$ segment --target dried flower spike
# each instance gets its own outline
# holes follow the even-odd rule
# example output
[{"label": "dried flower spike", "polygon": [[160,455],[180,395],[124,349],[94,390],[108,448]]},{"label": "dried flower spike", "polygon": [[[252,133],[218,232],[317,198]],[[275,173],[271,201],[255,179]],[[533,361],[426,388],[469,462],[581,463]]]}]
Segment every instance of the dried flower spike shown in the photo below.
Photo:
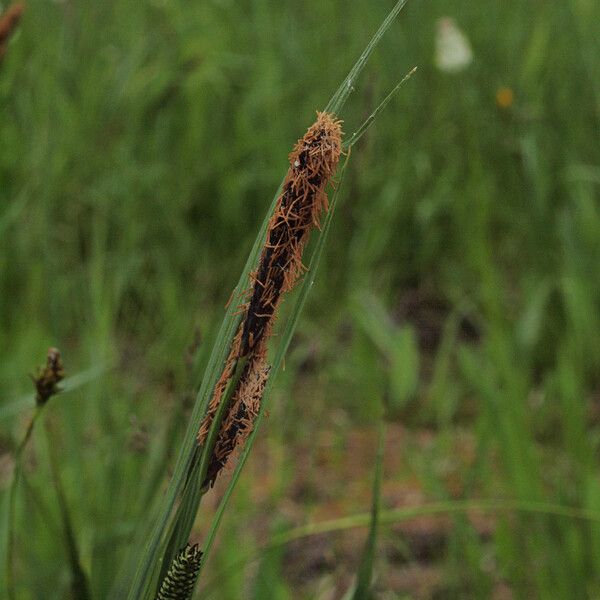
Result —
[{"label": "dried flower spike", "polygon": [[318,227],[321,214],[328,209],[327,186],[334,174],[341,154],[342,124],[333,114],[317,113],[317,120],[297,143],[289,156],[290,166],[267,228],[266,240],[261,253],[257,270],[251,276],[252,284],[245,296],[249,300],[240,307],[243,317],[220,376],[198,435],[198,444],[205,444],[215,415],[222,401],[228,401],[223,395],[234,375],[239,360],[247,356],[247,363],[231,396],[231,404],[221,425],[205,483],[213,484],[218,474],[237,446],[245,441],[252,430],[268,377],[269,368],[266,360],[267,342],[271,335],[277,309],[284,294],[295,286],[303,270],[302,255],[312,229]]},{"label": "dried flower spike", "polygon": [[191,599],[195,583],[199,572],[202,554],[197,545],[192,546],[188,543],[174,558],[165,577],[162,582],[160,589],[155,600],[187,600]]},{"label": "dried flower spike", "polygon": [[213,485],[220,471],[226,464],[237,448],[243,446],[254,427],[254,423],[259,411],[260,404],[267,381],[270,369],[264,354],[248,362],[231,402],[231,407],[222,423],[203,485]]},{"label": "dried flower spike", "polygon": [[38,406],[46,403],[50,397],[61,391],[56,385],[64,378],[64,370],[60,352],[57,348],[50,347],[48,351],[46,365],[39,368],[36,376],[31,376],[36,389],[36,403]]},{"label": "dried flower spike", "polygon": [[271,322],[282,294],[293,288],[303,268],[301,261],[303,250],[311,230],[318,225],[321,213],[328,208],[328,199],[325,189],[336,169],[341,152],[341,122],[328,113],[317,113],[317,120],[308,130],[304,137],[299,140],[289,156],[290,167],[287,174],[273,215],[269,223],[266,243],[262,251],[258,268],[253,277],[254,283],[244,322],[240,353],[244,357],[259,342]]},{"label": "dried flower spike", "polygon": [[8,40],[14,32],[19,22],[25,7],[24,3],[17,2],[8,7],[6,11],[0,16],[0,60],[2,59],[6,51]]}]

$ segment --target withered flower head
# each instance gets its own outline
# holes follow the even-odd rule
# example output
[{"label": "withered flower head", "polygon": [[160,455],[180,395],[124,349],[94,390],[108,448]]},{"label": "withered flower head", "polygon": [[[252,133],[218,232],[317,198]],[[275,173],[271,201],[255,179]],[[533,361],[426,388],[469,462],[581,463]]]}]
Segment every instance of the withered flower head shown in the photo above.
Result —
[{"label": "withered flower head", "polygon": [[31,376],[36,389],[36,401],[37,405],[42,405],[46,403],[50,397],[61,391],[57,386],[60,381],[64,378],[64,370],[60,352],[57,348],[51,347],[48,351],[46,365],[39,368],[36,376]]},{"label": "withered flower head", "polygon": [[[333,114],[317,112],[317,120],[297,143],[289,156],[290,165],[274,210],[268,225],[266,239],[260,257],[257,270],[251,276],[251,285],[245,296],[248,300],[240,308],[243,316],[199,431],[198,444],[205,445],[214,418],[223,400],[231,403],[221,424],[205,482],[212,485],[220,471],[237,446],[244,443],[253,428],[269,373],[267,361],[267,342],[271,335],[277,309],[284,294],[294,288],[303,270],[302,255],[312,229],[318,227],[321,214],[328,209],[327,186],[334,174],[342,151],[342,136],[341,123]],[[239,360],[244,358],[248,360],[232,394],[223,398],[226,389],[233,377]]]},{"label": "withered flower head", "polygon": [[244,324],[240,352],[243,357],[260,341],[273,317],[282,294],[293,288],[303,268],[301,260],[303,251],[311,229],[319,225],[320,214],[329,207],[325,187],[335,172],[341,152],[341,122],[328,113],[317,113],[317,120],[297,143],[289,157],[290,166],[274,213],[269,222],[266,243],[262,251],[258,268],[253,277],[254,282]]}]

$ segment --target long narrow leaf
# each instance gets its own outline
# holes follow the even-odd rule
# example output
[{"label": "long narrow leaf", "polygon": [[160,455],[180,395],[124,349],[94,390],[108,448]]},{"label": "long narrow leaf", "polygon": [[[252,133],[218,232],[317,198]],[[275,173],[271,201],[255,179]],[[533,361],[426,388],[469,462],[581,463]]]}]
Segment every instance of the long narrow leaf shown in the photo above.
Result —
[{"label": "long narrow leaf", "polygon": [[[264,393],[263,402],[254,429],[249,437],[241,454],[229,484],[213,520],[207,539],[204,546],[205,557],[212,546],[219,526],[227,505],[253,444],[261,424],[265,408],[268,404],[271,387],[282,362],[290,342],[309,291],[314,283],[316,272],[325,244],[336,204],[337,196],[347,164],[347,158],[340,170],[340,176],[337,188],[332,197],[331,210],[326,216],[323,228],[308,266],[308,273],[301,285],[296,302],[281,338],[281,342],[272,367],[270,377]],[[386,106],[397,91],[410,77],[417,69],[412,69],[394,88],[351,137],[349,143],[344,144],[348,151],[362,136],[374,121],[381,110]],[[378,33],[380,39],[381,28]],[[354,77],[359,74],[355,72]]]},{"label": "long narrow leaf", "polygon": [[[424,517],[445,516],[455,514],[484,513],[495,515],[510,513],[518,513],[549,516],[598,524],[600,520],[600,512],[592,510],[558,504],[533,501],[509,500],[461,500],[457,501],[437,502],[411,507],[381,511],[379,515],[379,525],[389,525],[401,523]],[[265,552],[291,543],[304,538],[369,526],[372,521],[372,513],[362,513],[339,518],[302,525],[272,537],[270,541],[260,548],[248,552],[241,558],[228,564],[208,581],[205,590],[216,590],[207,592],[206,598],[216,595],[219,583],[228,577],[231,573],[238,572],[248,563],[259,558]]]},{"label": "long narrow leaf", "polygon": [[354,90],[354,86],[358,77],[366,65],[369,58],[381,39],[398,15],[408,0],[399,0],[384,20],[379,28],[368,44],[363,52],[330,100],[325,109],[328,112],[338,113],[344,105],[348,97]]},{"label": "long narrow leaf", "polygon": [[329,232],[337,198],[347,163],[347,159],[340,169],[340,178],[337,189],[332,196],[330,211],[326,216],[321,233],[318,239],[308,266],[308,272],[300,287],[297,298],[282,334],[280,343],[275,356],[271,370],[271,375],[264,392],[263,401],[254,428],[243,449],[226,491],[212,522],[204,547],[205,557],[211,548],[228,502],[238,481],[242,469],[249,455],[262,421],[275,377],[281,366],[309,292],[314,282],[318,265],[321,259],[327,237]]},{"label": "long narrow leaf", "polygon": [[[196,435],[210,398],[210,394],[220,374],[220,370],[238,325],[241,317],[236,314],[236,300],[245,288],[250,274],[256,263],[266,232],[269,218],[277,200],[278,190],[264,219],[245,266],[235,288],[207,365],[177,461],[174,473],[163,501],[158,504],[149,523],[154,524],[151,532],[143,532],[141,538],[147,540],[129,594],[130,600],[149,597],[157,579],[162,562],[160,548],[166,544],[166,536],[172,524],[173,512],[179,495],[185,483],[190,465],[196,453]],[[112,597],[119,597],[121,586],[116,586]]]},{"label": "long narrow leaf", "polygon": [[[165,550],[170,544],[171,552],[174,544],[186,534],[186,530],[191,528],[191,512],[195,514],[201,493],[198,483],[201,478],[190,469],[198,458],[196,436],[201,420],[207,409],[211,394],[220,374],[222,366],[240,321],[236,300],[247,287],[251,271],[255,268],[265,236],[268,223],[279,194],[279,189],[268,210],[245,267],[234,291],[234,297],[228,308],[205,372],[171,482],[164,499],[152,521],[155,525],[145,546],[129,595],[129,599],[150,598],[156,588],[163,560],[168,561],[170,557],[165,555]],[[327,106],[326,110],[338,113],[344,105],[357,78],[380,39],[405,4],[406,0],[400,0],[389,14]],[[287,323],[294,322],[290,328],[287,343],[281,342],[273,366],[280,364],[297,321],[297,316]],[[318,238],[315,250],[324,239],[329,226],[332,210]],[[181,521],[178,529],[175,518],[178,499],[182,500],[182,511],[178,515]],[[186,488],[186,482],[193,484]]]},{"label": "long narrow leaf", "polygon": [[385,437],[385,423],[383,419],[380,422],[378,449],[375,468],[375,475],[373,484],[371,518],[369,531],[363,554],[355,588],[352,596],[353,600],[365,600],[371,596],[371,584],[373,576],[373,569],[380,509],[380,503]]}]

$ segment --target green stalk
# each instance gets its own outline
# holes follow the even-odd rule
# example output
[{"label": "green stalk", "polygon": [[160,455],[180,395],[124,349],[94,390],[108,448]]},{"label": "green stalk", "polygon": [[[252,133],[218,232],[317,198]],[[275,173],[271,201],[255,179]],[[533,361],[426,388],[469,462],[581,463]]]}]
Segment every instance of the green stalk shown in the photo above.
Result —
[{"label": "green stalk", "polygon": [[301,283],[297,298],[287,322],[270,372],[270,376],[264,391],[263,399],[255,425],[242,451],[234,472],[226,491],[213,520],[204,547],[204,555],[205,559],[201,565],[201,571],[215,538],[227,505],[253,444],[261,424],[268,401],[271,387],[285,355],[310,290],[314,284],[317,268],[321,258],[330,228],[343,178],[351,152],[352,145],[356,143],[366,132],[379,112],[387,105],[393,96],[415,71],[414,69],[401,80],[350,138],[351,144],[345,142],[344,146],[347,150],[346,158],[341,166],[338,181],[330,203],[330,210],[325,216],[323,225],[308,266],[307,274]]},{"label": "green stalk", "polygon": [[[15,600],[14,562],[16,531],[15,519],[16,499],[19,484],[22,479],[22,456],[26,447],[30,440],[36,423],[41,416],[48,402],[34,405],[34,411],[23,436],[15,452],[15,467],[9,491],[9,495],[7,515],[7,545],[5,570],[6,574],[7,596],[9,600]],[[66,379],[62,381],[61,393],[74,390],[92,381],[105,372],[108,367],[104,365],[100,365]],[[0,412],[0,419],[10,415],[31,403],[31,394],[19,400],[6,406]],[[51,469],[58,474],[58,469],[54,454],[53,445],[48,441]],[[64,494],[62,490],[59,477],[55,477],[55,484],[58,480],[57,491],[60,505],[64,500]],[[81,575],[72,570],[75,581],[79,581]],[[84,598],[84,596],[75,596],[75,598]],[[85,585],[82,589],[86,589]]]},{"label": "green stalk", "polygon": [[60,474],[60,460],[57,454],[57,443],[50,422],[46,418],[45,427],[48,457],[52,476],[55,488],[62,522],[64,541],[66,548],[71,572],[72,584],[71,588],[72,592],[72,596],[74,600],[88,600],[91,598],[88,581],[80,561],[79,553],[64,488]]},{"label": "green stalk", "polygon": [[379,441],[376,461],[372,495],[372,505],[370,527],[363,554],[355,588],[352,594],[352,600],[365,600],[371,597],[372,593],[371,588],[378,527],[379,523],[381,498],[381,490],[385,441],[385,423],[384,418],[380,419],[379,434]]},{"label": "green stalk", "polygon": [[[129,595],[130,600],[148,599],[154,595],[158,585],[160,572],[164,572],[163,564],[169,564],[175,550],[175,543],[184,539],[189,533],[203,492],[201,488],[203,480],[198,471],[206,467],[209,458],[204,448],[200,452],[206,456],[201,458],[196,443],[196,435],[235,334],[241,318],[235,305],[235,300],[248,284],[250,274],[256,266],[265,237],[269,220],[276,204],[281,184],[270,205],[243,272],[234,291],[234,300],[229,306],[206,369],[175,469],[165,497],[153,519],[154,527],[145,544]],[[325,110],[337,114],[343,107],[368,59],[382,37],[407,1],[399,0],[388,15],[330,101]],[[266,398],[297,322],[299,307],[303,304],[308,287],[303,295],[299,295],[293,310],[296,316],[287,323],[293,323],[280,340],[276,353],[276,358],[264,394]],[[317,235],[316,247],[322,246],[331,216],[331,210],[322,229]],[[215,418],[212,426],[217,427],[219,419]],[[304,280],[310,279],[310,274]]]},{"label": "green stalk", "polygon": [[15,455],[15,464],[13,476],[9,492],[7,535],[6,570],[7,596],[9,600],[14,600],[15,594],[14,574],[13,570],[14,562],[15,540],[16,535],[15,524],[16,496],[21,475],[21,459],[25,448],[32,434],[34,426],[42,412],[44,406],[36,406],[23,437],[17,448]]},{"label": "green stalk", "polygon": [[[234,393],[247,362],[247,357],[243,357],[236,362],[233,374],[227,385],[221,402],[211,424],[206,442],[202,448],[198,448],[198,457],[194,459],[190,474],[190,478],[187,482],[182,495],[182,500],[177,510],[175,520],[176,524],[168,544],[165,554],[167,556],[176,555],[187,541],[195,519],[201,499],[209,488],[202,485],[205,480],[221,426],[223,420],[227,414]],[[170,561],[164,560],[159,578],[161,582],[166,574]]]}]

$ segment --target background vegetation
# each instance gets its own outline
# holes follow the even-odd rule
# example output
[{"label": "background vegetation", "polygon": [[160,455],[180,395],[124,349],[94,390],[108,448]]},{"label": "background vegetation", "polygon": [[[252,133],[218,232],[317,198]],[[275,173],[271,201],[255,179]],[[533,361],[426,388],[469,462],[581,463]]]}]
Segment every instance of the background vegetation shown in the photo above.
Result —
[{"label": "background vegetation", "polygon": [[[369,511],[381,398],[393,407],[386,437],[382,510],[438,503],[448,513],[382,526],[378,544],[376,597],[577,598],[600,596],[600,39],[597,34],[600,5],[584,0],[486,3],[431,1],[410,3],[377,50],[345,112],[345,129],[349,134],[412,66],[420,68],[353,152],[324,260],[270,405],[270,413],[235,494],[201,587],[216,598],[335,598],[348,587],[357,569],[365,528],[308,537],[266,550],[270,538],[297,525]],[[68,598],[69,569],[48,459],[47,434],[58,457],[82,559],[95,598],[105,598],[133,551],[134,534],[165,486],[215,331],[273,192],[286,169],[286,154],[337,86],[393,3],[389,2],[106,0],[31,1],[0,68],[0,495],[5,509],[15,450],[31,414],[33,396],[27,374],[43,362],[48,345],[60,347],[68,375],[82,374],[89,382],[50,400],[47,431],[36,430],[24,464],[26,483],[19,492],[17,554],[19,598]],[[437,18],[452,16],[471,41],[474,62],[455,75],[437,70],[433,59]],[[531,507],[532,511],[451,511],[482,499]],[[219,485],[200,514],[195,532],[200,540]],[[570,507],[568,515],[558,515],[555,506]],[[0,557],[4,564],[4,521]]]}]

